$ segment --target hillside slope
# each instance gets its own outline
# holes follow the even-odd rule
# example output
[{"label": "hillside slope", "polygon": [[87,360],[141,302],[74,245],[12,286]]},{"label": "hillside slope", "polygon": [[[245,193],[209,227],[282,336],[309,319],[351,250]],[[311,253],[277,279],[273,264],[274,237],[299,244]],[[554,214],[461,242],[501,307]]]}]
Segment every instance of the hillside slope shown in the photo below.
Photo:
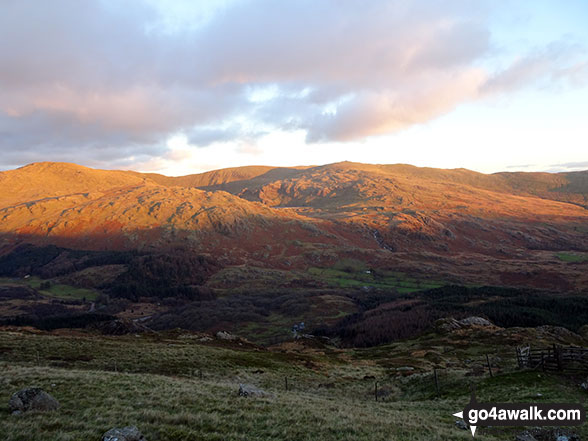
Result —
[{"label": "hillside slope", "polygon": [[[410,272],[433,272],[451,280],[497,280],[507,284],[528,283],[535,286],[571,287],[583,280],[577,273],[588,249],[588,212],[581,203],[587,191],[586,172],[558,174],[516,173],[486,175],[462,169],[443,170],[402,165],[375,165],[344,162],[322,166],[285,168],[249,167],[222,170],[176,178],[132,172],[95,170],[73,164],[40,163],[1,173],[0,219],[1,253],[7,253],[20,241],[92,249],[134,249],[145,250],[183,248],[221,258],[227,264],[245,264],[286,269],[330,265],[342,259],[351,258],[375,267],[403,267]],[[557,266],[557,251],[567,260],[569,252],[578,265]],[[490,269],[490,273],[481,276],[482,268]]]}]

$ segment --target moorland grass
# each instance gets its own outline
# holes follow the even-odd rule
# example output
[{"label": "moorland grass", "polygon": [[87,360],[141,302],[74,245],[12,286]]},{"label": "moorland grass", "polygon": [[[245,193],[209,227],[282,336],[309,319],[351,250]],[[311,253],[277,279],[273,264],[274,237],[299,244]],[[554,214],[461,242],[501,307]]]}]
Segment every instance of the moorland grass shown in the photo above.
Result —
[{"label": "moorland grass", "polygon": [[[137,425],[149,441],[244,440],[396,440],[400,441],[461,440],[471,439],[469,432],[456,428],[451,414],[462,409],[469,399],[469,385],[476,384],[479,401],[578,401],[583,392],[569,380],[534,372],[510,371],[490,377],[473,378],[464,376],[463,370],[444,370],[440,378],[442,384],[441,397],[436,397],[430,372],[421,372],[405,377],[392,375],[396,371],[378,362],[385,352],[342,350],[325,348],[301,353],[269,350],[238,342],[200,341],[200,336],[178,332],[168,334],[115,337],[0,332],[0,433],[5,441],[97,441],[105,431],[114,426]],[[58,399],[62,406],[57,412],[10,415],[7,403],[12,392],[31,385],[42,387]],[[272,395],[265,398],[243,398],[238,396],[238,385],[243,382],[255,384]],[[478,436],[486,440],[512,439],[520,429],[481,429]],[[399,354],[412,343],[401,342],[388,351]],[[373,377],[379,383],[380,397],[375,402]],[[287,376],[290,386],[286,392],[284,380]],[[586,437],[585,429],[581,427],[577,432]]]}]

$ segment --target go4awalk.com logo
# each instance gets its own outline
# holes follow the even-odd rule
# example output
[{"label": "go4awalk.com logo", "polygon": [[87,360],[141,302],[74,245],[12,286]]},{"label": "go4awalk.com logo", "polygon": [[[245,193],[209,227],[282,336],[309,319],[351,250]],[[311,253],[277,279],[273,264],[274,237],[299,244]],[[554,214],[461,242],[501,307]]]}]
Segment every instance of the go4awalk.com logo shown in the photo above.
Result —
[{"label": "go4awalk.com logo", "polygon": [[470,401],[461,412],[453,413],[455,417],[462,418],[471,431],[473,437],[475,435],[477,427],[496,426],[580,426],[585,420],[586,413],[583,406],[579,404],[567,403],[481,403],[477,402],[473,391]]}]

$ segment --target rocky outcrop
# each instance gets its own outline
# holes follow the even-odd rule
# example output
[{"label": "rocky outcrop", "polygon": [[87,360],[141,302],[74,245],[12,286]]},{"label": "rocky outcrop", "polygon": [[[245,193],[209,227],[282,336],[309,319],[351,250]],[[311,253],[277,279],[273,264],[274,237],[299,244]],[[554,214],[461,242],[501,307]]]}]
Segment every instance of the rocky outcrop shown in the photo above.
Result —
[{"label": "rocky outcrop", "polygon": [[458,323],[462,326],[493,326],[493,324],[488,320],[481,317],[472,316],[458,321]]},{"label": "rocky outcrop", "polygon": [[233,341],[238,339],[238,337],[228,332],[224,331],[218,331],[215,335],[217,339],[222,340],[229,341]]},{"label": "rocky outcrop", "polygon": [[537,427],[522,432],[516,435],[515,440],[518,441],[580,441],[579,435],[570,431],[570,430],[558,428]]},{"label": "rocky outcrop", "polygon": [[586,339],[588,339],[588,325],[583,325],[583,326],[579,328],[577,334]]},{"label": "rocky outcrop", "polygon": [[436,331],[443,333],[447,333],[466,328],[473,327],[490,327],[495,326],[490,321],[481,317],[472,316],[459,320],[454,319],[456,318],[443,318],[436,321],[434,326]]},{"label": "rocky outcrop", "polygon": [[49,394],[42,389],[37,387],[32,387],[20,390],[12,395],[9,401],[9,407],[14,414],[30,411],[50,411],[57,410],[60,406],[59,402]]}]

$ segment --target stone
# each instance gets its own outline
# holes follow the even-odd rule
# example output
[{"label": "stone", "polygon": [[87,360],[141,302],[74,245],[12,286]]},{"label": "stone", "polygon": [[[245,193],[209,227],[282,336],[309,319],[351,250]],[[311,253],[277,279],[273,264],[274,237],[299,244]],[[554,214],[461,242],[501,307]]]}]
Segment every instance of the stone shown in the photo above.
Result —
[{"label": "stone", "polygon": [[525,431],[518,434],[515,439],[517,441],[537,441],[537,440],[529,431]]},{"label": "stone", "polygon": [[456,427],[460,428],[458,429],[466,430],[468,429],[467,424],[462,420],[456,420],[455,423]]},{"label": "stone", "polygon": [[268,397],[272,395],[270,394],[269,394],[263,390],[255,386],[248,384],[240,384],[239,387],[239,396],[248,397]]},{"label": "stone", "polygon": [[40,411],[50,411],[57,410],[60,406],[59,402],[49,394],[42,389],[37,387],[32,387],[23,389],[13,394],[9,401],[9,406],[14,415],[15,412]]},{"label": "stone", "polygon": [[129,426],[122,428],[115,428],[111,429],[105,433],[102,438],[102,441],[147,441],[142,434],[136,426]]}]

